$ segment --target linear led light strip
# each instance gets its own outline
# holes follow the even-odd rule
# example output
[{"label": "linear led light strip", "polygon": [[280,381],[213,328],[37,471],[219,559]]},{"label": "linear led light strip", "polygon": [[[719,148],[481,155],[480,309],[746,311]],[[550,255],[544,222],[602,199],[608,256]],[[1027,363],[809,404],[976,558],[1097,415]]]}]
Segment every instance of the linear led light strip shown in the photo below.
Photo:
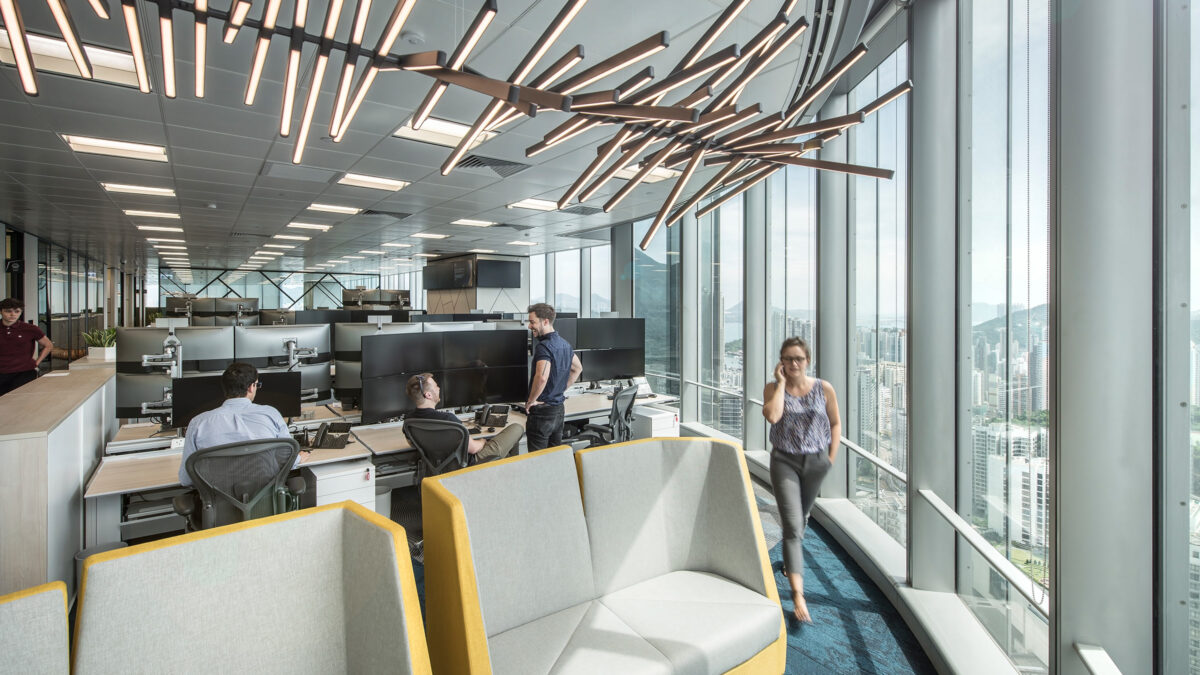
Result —
[{"label": "linear led light strip", "polygon": [[[136,4],[136,0],[122,0],[121,5],[127,35],[130,43],[131,55],[134,61],[139,90],[143,93],[150,93],[150,87],[146,60],[139,28]],[[9,0],[0,0],[4,2]]]},{"label": "linear led light strip", "polygon": [[746,70],[733,81],[722,94],[715,98],[706,111],[723,107],[734,103],[751,81],[758,75],[808,28],[808,23],[801,19],[781,35],[779,39],[769,45],[765,54],[746,66]]},{"label": "linear led light strip", "polygon": [[[551,132],[540,142],[525,149],[526,157],[532,157],[554,146],[589,130],[600,123],[600,120],[582,115],[577,115]],[[616,90],[622,94],[622,99],[628,98],[628,94],[640,89],[654,79],[654,72],[652,67],[647,67],[623,83],[617,86]],[[548,142],[552,135],[554,140]]]},{"label": "linear led light strip", "polygon": [[232,6],[225,24],[225,30],[223,40],[226,44],[231,44],[235,39],[239,30],[243,24],[252,4],[250,0],[235,0],[234,6]]},{"label": "linear led light strip", "polygon": [[195,5],[194,26],[194,47],[195,51],[194,70],[195,94],[196,98],[204,98],[205,94],[207,27],[208,0],[196,0]]},{"label": "linear led light strip", "polygon": [[[460,70],[476,45],[497,14],[498,9],[496,0],[487,0],[481,8],[464,36],[460,41],[452,54],[447,67],[453,70]],[[430,90],[412,118],[411,126],[416,130],[421,128],[448,87],[444,81],[437,81]]]},{"label": "linear led light strip", "polygon": [[[374,51],[378,59],[388,56],[415,4],[416,0],[399,0],[395,6],[387,24]],[[358,83],[353,100],[343,119],[340,129],[330,131],[334,142],[340,142],[362,103],[368,91],[379,72],[379,67],[376,63],[372,63],[363,74]]]},{"label": "linear led light strip", "polygon": [[706,153],[707,148],[701,148],[694,153],[683,173],[678,178],[669,195],[662,205],[640,245],[641,250],[646,250],[656,233],[667,217],[671,207],[676,201],[698,167]]},{"label": "linear led light strip", "polygon": [[159,4],[159,15],[160,39],[162,54],[164,86],[164,94],[169,98],[175,98],[177,94],[176,85],[175,55],[173,35],[173,24],[172,9],[169,4]]},{"label": "linear led light strip", "polygon": [[307,18],[308,0],[295,0],[294,25],[289,52],[282,107],[280,132],[281,136],[287,137],[290,133],[298,82],[300,62],[303,44],[303,34]]},{"label": "linear led light strip", "polygon": [[607,143],[602,146],[598,155],[584,172],[575,181],[557,203],[559,209],[564,209],[581,189],[612,156],[628,136],[632,134],[632,128],[625,126]]},{"label": "linear led light strip", "polygon": [[827,89],[831,86],[868,52],[866,44],[859,44],[800,99],[788,108],[780,125],[783,126],[799,115]]},{"label": "linear led light strip", "polygon": [[613,208],[638,186],[652,170],[656,168],[675,150],[684,142],[679,139],[674,139],[666,146],[655,153],[635,175],[612,197],[603,205],[603,209],[606,213],[611,212]]},{"label": "linear led light strip", "polygon": [[246,105],[251,106],[254,102],[269,48],[271,37],[275,28],[282,0],[268,0],[265,8],[253,59],[244,101]]},{"label": "linear led light strip", "polygon": [[75,63],[80,72],[81,77],[89,80],[93,77],[90,62],[81,44],[71,15],[63,0],[46,0]]},{"label": "linear led light strip", "polygon": [[349,46],[344,56],[343,69],[336,96],[329,127],[331,135],[335,134],[341,125],[347,105],[356,65],[365,31],[372,0],[358,0]]},{"label": "linear led light strip", "polygon": [[3,19],[25,94],[33,96],[38,94],[37,78],[21,13],[14,0],[0,0],[0,15]]},{"label": "linear led light strip", "polygon": [[331,0],[327,11],[322,42],[310,84],[309,92],[302,118],[300,128],[294,149],[293,163],[298,164],[302,162],[303,155],[322,82],[328,63],[331,43],[336,33],[337,26],[341,11],[343,0]]},{"label": "linear led light strip", "polygon": [[[509,82],[514,85],[522,85],[537,63],[553,44],[588,0],[569,0],[515,70]],[[449,174],[465,154],[478,134],[492,122],[501,111],[504,102],[494,99],[483,112],[467,134],[443,164],[441,168],[442,175]]]},{"label": "linear led light strip", "polygon": [[[556,81],[584,58],[584,52],[583,45],[577,45],[556,61],[531,82],[528,86],[534,89],[541,89]],[[489,131],[494,130],[514,120],[522,113],[521,109],[514,107],[510,107],[488,126]],[[571,104],[573,110],[577,105],[573,100]]]}]

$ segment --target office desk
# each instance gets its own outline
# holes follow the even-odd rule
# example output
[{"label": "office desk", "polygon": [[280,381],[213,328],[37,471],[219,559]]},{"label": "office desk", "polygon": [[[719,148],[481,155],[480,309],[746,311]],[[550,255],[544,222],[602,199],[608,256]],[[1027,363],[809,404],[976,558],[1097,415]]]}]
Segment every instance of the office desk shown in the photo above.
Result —
[{"label": "office desk", "polygon": [[[123,424],[106,446],[105,454],[111,455],[169,448],[176,435],[174,430],[162,431],[159,423],[149,422]],[[360,412],[356,410],[343,410],[339,407],[325,404],[303,405],[300,416],[289,418],[289,428],[297,430],[313,429],[327,422],[356,422],[360,417]]]},{"label": "office desk", "polygon": [[[182,457],[182,449],[163,449],[131,454],[105,457],[88,482],[84,493],[85,503],[85,546],[89,547],[121,541],[121,497],[127,494],[179,487],[178,473]],[[315,449],[299,466],[308,467],[337,462],[345,462],[368,458],[371,454],[363,445],[355,443],[341,449]]]},{"label": "office desk", "polygon": [[[569,421],[601,416],[605,416],[611,411],[613,402],[606,393],[579,393],[566,396],[564,404],[564,419]],[[634,405],[647,405],[671,403],[677,401],[678,397],[666,394],[657,394],[651,397],[642,399],[635,399]]]},{"label": "office desk", "polygon": [[[403,422],[393,422],[353,427],[350,434],[355,438],[375,456],[383,456],[392,455],[413,450],[402,430]],[[510,412],[508,426],[515,424],[525,428],[525,416],[517,412]],[[470,435],[472,439],[486,439],[498,434],[499,430],[495,432],[485,432]]]}]

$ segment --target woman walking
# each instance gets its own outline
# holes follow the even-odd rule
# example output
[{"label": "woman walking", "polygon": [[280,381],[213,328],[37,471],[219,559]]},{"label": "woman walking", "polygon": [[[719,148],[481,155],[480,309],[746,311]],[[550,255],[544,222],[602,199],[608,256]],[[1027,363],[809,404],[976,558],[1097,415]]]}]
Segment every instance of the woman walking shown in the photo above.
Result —
[{"label": "woman walking", "polygon": [[772,486],[782,520],[785,571],[792,589],[796,618],[803,622],[812,623],[803,594],[803,564],[802,541],[807,521],[821,484],[837,455],[840,436],[840,416],[835,392],[830,384],[807,375],[811,354],[808,344],[800,338],[792,337],[784,341],[774,373],[775,381],[765,385],[763,415],[771,423],[770,438],[772,449],[770,467]]}]

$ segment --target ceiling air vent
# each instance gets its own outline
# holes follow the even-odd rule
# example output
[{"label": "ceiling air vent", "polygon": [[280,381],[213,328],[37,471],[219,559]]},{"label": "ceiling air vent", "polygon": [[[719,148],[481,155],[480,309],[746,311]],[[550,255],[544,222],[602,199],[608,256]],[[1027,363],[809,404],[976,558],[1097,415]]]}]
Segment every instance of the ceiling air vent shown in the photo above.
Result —
[{"label": "ceiling air vent", "polygon": [[256,233],[238,232],[231,232],[230,235],[232,237],[251,238],[266,239],[268,235]]},{"label": "ceiling air vent", "polygon": [[508,177],[527,169],[530,165],[496,158],[492,158],[478,155],[467,155],[458,163],[459,167],[470,169],[487,169],[501,177]]},{"label": "ceiling air vent", "polygon": [[576,205],[576,206],[560,210],[561,212],[575,215],[588,216],[600,213],[604,210],[600,208],[582,205]]},{"label": "ceiling air vent", "polygon": [[362,212],[362,215],[369,216],[381,215],[396,219],[397,220],[402,220],[412,215],[413,214],[408,213],[385,211],[370,209],[368,209]]}]

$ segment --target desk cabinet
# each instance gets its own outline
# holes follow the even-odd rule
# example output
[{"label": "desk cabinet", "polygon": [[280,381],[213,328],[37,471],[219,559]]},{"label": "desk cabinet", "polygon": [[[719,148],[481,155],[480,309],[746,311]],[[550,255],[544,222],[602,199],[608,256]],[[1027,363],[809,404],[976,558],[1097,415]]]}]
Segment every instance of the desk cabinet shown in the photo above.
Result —
[{"label": "desk cabinet", "polygon": [[325,464],[303,468],[304,475],[308,484],[303,500],[305,506],[317,506],[349,500],[356,502],[371,510],[375,508],[375,484],[376,470],[374,465],[368,458],[355,461]]}]

